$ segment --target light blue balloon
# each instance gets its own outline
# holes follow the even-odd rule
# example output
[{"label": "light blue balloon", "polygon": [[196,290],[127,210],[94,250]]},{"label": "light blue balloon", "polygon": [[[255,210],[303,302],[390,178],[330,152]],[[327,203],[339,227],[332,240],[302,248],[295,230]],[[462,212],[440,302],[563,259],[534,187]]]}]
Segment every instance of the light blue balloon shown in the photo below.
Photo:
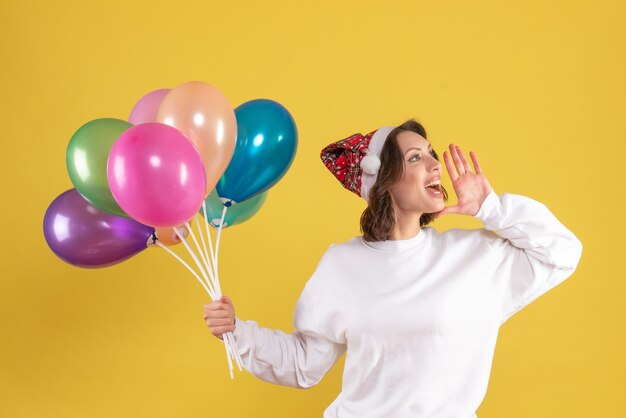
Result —
[{"label": "light blue balloon", "polygon": [[234,110],[237,122],[237,142],[231,161],[216,186],[217,193],[226,206],[242,202],[268,190],[282,178],[292,164],[297,148],[297,130],[294,119],[285,107],[275,101],[267,99],[255,99],[241,105]]}]

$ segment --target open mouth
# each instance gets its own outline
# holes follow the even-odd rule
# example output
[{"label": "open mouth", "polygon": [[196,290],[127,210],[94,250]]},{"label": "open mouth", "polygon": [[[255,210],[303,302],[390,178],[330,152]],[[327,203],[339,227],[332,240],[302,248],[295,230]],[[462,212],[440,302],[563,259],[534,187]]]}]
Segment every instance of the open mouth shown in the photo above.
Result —
[{"label": "open mouth", "polygon": [[425,187],[430,194],[436,197],[438,197],[443,196],[442,190],[440,182],[440,179],[436,179],[426,184]]}]

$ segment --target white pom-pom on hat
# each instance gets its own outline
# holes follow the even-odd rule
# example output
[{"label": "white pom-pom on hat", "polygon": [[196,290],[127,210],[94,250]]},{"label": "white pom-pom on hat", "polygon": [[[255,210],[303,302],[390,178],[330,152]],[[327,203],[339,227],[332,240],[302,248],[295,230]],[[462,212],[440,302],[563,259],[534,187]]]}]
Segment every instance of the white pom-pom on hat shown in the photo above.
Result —
[{"label": "white pom-pom on hat", "polygon": [[389,134],[395,127],[393,126],[384,126],[375,131],[369,143],[368,148],[367,155],[363,156],[361,160],[360,165],[363,170],[361,178],[361,197],[368,201],[369,197],[369,191],[376,181],[378,172],[380,168],[381,162],[379,157],[386,139]]},{"label": "white pom-pom on hat", "polygon": [[360,165],[364,172],[371,175],[377,175],[380,168],[381,162],[377,155],[372,155],[368,154],[361,159]]}]

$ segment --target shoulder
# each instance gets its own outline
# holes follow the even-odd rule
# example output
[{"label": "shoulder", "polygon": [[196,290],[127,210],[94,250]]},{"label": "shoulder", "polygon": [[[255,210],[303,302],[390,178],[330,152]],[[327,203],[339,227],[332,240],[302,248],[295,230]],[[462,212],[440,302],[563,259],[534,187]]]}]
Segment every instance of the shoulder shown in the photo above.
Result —
[{"label": "shoulder", "polygon": [[356,236],[348,240],[341,242],[330,243],[324,251],[319,259],[314,276],[318,279],[322,277],[334,277],[343,271],[346,264],[354,264],[354,261],[362,258],[363,246],[360,241],[360,236]]},{"label": "shoulder", "polygon": [[323,254],[322,258],[335,259],[350,255],[355,253],[355,251],[362,249],[361,237],[362,236],[358,235],[347,240],[339,242],[331,243]]}]

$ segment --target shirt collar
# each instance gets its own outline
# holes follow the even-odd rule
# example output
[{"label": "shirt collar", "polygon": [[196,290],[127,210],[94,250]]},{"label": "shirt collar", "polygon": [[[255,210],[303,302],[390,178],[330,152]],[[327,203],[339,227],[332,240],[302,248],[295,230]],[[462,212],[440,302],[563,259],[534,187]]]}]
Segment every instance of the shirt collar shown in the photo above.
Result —
[{"label": "shirt collar", "polygon": [[364,240],[363,235],[359,236],[361,243],[367,247],[378,251],[389,252],[398,252],[417,248],[423,245],[426,241],[431,232],[432,228],[428,227],[422,227],[420,230],[415,236],[408,239],[400,240],[369,241]]}]

